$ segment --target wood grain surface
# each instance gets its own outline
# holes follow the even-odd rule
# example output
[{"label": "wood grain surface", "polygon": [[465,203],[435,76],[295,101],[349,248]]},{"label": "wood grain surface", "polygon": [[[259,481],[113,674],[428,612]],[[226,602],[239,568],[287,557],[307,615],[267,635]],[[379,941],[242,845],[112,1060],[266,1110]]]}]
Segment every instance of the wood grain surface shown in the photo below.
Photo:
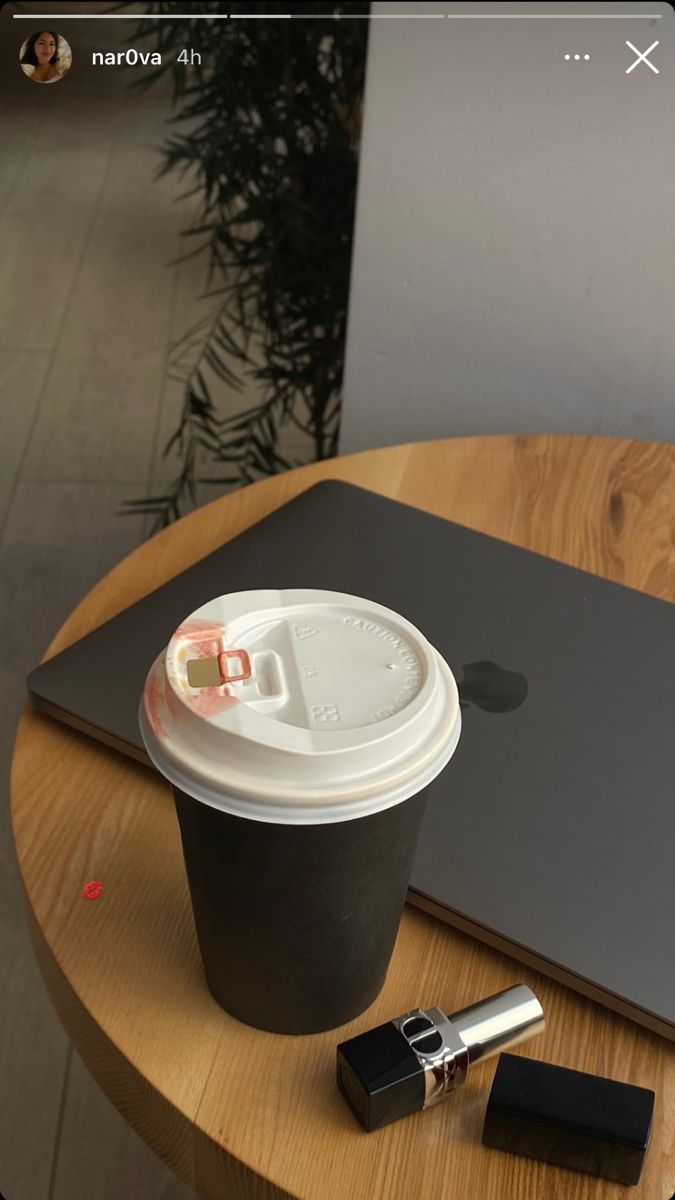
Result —
[{"label": "wood grain surface", "polygon": [[[526,1047],[526,1054],[655,1089],[657,1100],[652,1139],[641,1183],[629,1193],[650,1200],[669,1200],[675,1190],[675,1046],[407,905],[385,987],[368,1012],[339,1030],[300,1039],[261,1033],[234,1021],[213,1002],[203,981],[182,860],[178,828],[168,786],[154,772],[27,708],[18,727],[12,770],[12,812],[17,854],[26,890],[36,954],[57,1013],[98,1082],[132,1126],[181,1177],[207,1200],[343,1200],[408,1200],[419,1195],[434,1200],[617,1200],[629,1194],[623,1187],[482,1148],[481,1127],[495,1061],[475,1066],[464,1089],[444,1104],[368,1136],[361,1131],[334,1087],[336,1043],[420,1004],[444,1004],[451,1011],[521,980],[537,991],[548,1017],[546,1034]],[[344,479],[664,598],[675,599],[675,452],[670,446],[588,438],[537,436],[460,439],[374,451],[317,464],[247,487],[192,513],[135,551],[99,583],[65,623],[46,656],[56,653],[321,478]],[[81,900],[81,887],[91,877],[104,881],[104,893],[95,903]]]}]

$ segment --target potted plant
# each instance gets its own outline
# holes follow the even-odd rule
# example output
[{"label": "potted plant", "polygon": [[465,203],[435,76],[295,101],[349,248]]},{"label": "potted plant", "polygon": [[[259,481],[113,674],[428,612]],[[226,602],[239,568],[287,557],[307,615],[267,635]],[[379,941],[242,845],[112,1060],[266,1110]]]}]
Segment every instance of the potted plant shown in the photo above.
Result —
[{"label": "potted plant", "polygon": [[[179,517],[186,499],[196,503],[195,484],[232,487],[311,461],[332,457],[337,450],[368,25],[368,4],[292,4],[293,19],[245,19],[251,4],[228,5],[229,19],[140,19],[133,38],[134,46],[143,38],[162,54],[162,65],[143,78],[140,86],[148,87],[169,71],[173,87],[173,134],[163,148],[162,171],[186,174],[199,203],[199,219],[184,235],[204,258],[209,314],[181,338],[172,353],[172,372],[183,384],[183,406],[179,424],[165,448],[182,456],[181,470],[167,494],[126,501],[123,512],[154,512],[154,532]],[[239,411],[222,412],[246,379],[255,383],[255,403]],[[271,15],[288,11],[288,5],[271,1],[263,9]],[[283,452],[284,435],[294,431],[295,455]],[[177,6],[154,2],[148,11],[171,14]],[[223,5],[205,3],[200,11],[223,14]]]}]

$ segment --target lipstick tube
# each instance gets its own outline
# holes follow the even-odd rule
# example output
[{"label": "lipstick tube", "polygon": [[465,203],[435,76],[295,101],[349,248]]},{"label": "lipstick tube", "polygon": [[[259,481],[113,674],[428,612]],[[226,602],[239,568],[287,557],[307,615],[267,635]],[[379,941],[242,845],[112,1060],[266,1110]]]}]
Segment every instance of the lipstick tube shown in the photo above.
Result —
[{"label": "lipstick tube", "polygon": [[538,999],[527,986],[517,985],[448,1016],[438,1008],[414,1010],[337,1046],[337,1082],[340,1090],[365,1130],[373,1131],[401,1118],[439,1103],[465,1081],[471,1064],[515,1045],[544,1030],[544,1014]]}]

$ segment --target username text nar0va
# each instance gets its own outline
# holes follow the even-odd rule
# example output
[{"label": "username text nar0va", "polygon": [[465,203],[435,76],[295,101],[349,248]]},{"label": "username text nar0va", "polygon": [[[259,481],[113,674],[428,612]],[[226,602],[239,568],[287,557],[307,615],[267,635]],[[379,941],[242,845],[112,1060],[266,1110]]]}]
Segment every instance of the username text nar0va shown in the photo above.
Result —
[{"label": "username text nar0va", "polygon": [[[132,47],[122,51],[92,51],[92,65],[126,66],[145,65],[162,65],[162,56],[158,51],[152,52],[139,51]],[[176,61],[188,65],[201,65],[201,57],[199,53],[193,50],[184,49],[180,53]]]}]

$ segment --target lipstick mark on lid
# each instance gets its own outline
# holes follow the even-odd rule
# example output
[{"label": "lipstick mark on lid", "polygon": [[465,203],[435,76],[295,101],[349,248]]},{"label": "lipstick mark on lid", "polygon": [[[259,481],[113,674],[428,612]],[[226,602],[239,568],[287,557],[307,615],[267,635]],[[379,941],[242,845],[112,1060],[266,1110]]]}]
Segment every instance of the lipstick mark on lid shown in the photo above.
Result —
[{"label": "lipstick mark on lid", "polygon": [[83,887],[81,895],[84,898],[93,900],[99,897],[103,889],[103,883],[96,880],[92,880]]},{"label": "lipstick mark on lid", "polygon": [[194,619],[183,622],[175,631],[172,639],[185,639],[188,643],[190,650],[195,651],[197,655],[209,654],[215,645],[224,639],[227,629],[224,624],[205,619]]},{"label": "lipstick mark on lid", "polygon": [[[205,718],[215,715],[238,703],[238,698],[230,694],[227,685],[229,675],[227,670],[221,670],[221,664],[232,653],[226,649],[227,625],[204,619],[189,619],[176,629],[172,640],[184,640],[185,645],[178,648],[176,656],[186,672],[185,679],[189,687],[200,689],[186,694],[183,699],[196,714]],[[234,678],[246,678],[245,673]],[[198,665],[201,660],[210,660]]]},{"label": "lipstick mark on lid", "polygon": [[199,693],[191,695],[188,699],[190,706],[197,715],[207,718],[218,714],[239,703],[239,699],[229,694],[226,687],[209,687],[201,689]]},{"label": "lipstick mark on lid", "polygon": [[164,662],[162,658],[157,661],[148,678],[145,690],[145,706],[148,719],[155,735],[162,738],[167,738],[167,731],[161,717],[161,703],[165,693],[163,677],[164,673]]}]

